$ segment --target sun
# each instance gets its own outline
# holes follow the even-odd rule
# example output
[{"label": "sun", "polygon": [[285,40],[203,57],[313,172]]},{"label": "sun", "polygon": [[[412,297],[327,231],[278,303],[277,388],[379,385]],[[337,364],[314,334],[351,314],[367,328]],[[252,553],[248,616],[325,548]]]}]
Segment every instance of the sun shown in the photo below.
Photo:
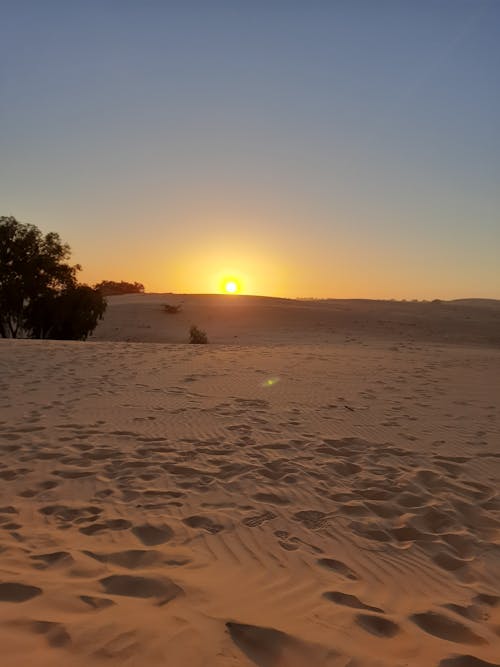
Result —
[{"label": "sun", "polygon": [[226,293],[230,294],[234,294],[238,292],[238,285],[236,281],[231,279],[230,280],[226,280],[224,283],[224,289]]},{"label": "sun", "polygon": [[230,295],[234,295],[242,293],[242,280],[240,276],[230,271],[219,274],[218,281],[218,292],[222,294]]}]

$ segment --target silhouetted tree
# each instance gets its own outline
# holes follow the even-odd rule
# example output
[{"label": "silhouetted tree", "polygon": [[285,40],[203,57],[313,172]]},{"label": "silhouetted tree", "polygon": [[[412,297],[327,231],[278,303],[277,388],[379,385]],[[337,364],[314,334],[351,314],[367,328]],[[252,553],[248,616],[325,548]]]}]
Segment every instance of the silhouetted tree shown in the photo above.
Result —
[{"label": "silhouetted tree", "polygon": [[100,293],[87,285],[77,285],[67,289],[56,295],[48,295],[34,301],[30,305],[26,310],[25,328],[31,332],[31,338],[45,338],[65,340],[85,340],[94,329],[98,320],[102,319],[106,306],[106,302]]},{"label": "silhouetted tree", "polygon": [[85,285],[77,284],[76,273],[82,267],[66,263],[72,253],[69,246],[61,242],[59,235],[55,233],[43,234],[36,226],[19,223],[14,217],[0,217],[0,336],[14,338],[22,335],[33,338],[85,339],[93,330],[104,312],[106,305],[104,298],[99,292]]},{"label": "silhouetted tree", "polygon": [[95,289],[100,291],[105,296],[117,295],[135,293],[144,294],[144,284],[137,282],[132,283],[124,281],[119,282],[106,280],[107,281],[102,281],[94,286]]}]

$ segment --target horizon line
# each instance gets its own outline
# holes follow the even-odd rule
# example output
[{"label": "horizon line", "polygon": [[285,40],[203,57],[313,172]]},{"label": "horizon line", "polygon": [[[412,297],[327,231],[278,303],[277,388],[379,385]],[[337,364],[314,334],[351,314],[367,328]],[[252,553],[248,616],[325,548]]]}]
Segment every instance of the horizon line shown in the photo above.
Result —
[{"label": "horizon line", "polygon": [[327,297],[317,297],[311,296],[303,297],[297,296],[293,297],[259,294],[247,294],[243,293],[231,294],[220,292],[194,292],[152,291],[145,291],[143,292],[132,292],[121,294],[108,295],[106,298],[110,296],[153,296],[168,295],[181,297],[182,296],[211,296],[224,297],[230,299],[236,299],[239,297],[244,297],[300,301],[362,301],[412,303],[435,303],[440,302],[447,303],[451,303],[459,301],[477,301],[496,302],[500,303],[500,297],[460,297],[444,299],[439,297],[429,298],[423,298],[367,297],[339,297],[335,296]]}]

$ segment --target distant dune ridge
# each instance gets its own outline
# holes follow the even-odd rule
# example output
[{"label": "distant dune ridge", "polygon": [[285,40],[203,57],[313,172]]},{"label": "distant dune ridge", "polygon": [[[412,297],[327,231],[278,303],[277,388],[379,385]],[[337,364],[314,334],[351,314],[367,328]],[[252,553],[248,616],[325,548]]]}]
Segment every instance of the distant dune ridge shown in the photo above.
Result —
[{"label": "distant dune ridge", "polygon": [[[366,301],[303,301],[246,297],[166,295],[110,296],[107,313],[89,342],[0,339],[0,638],[2,667],[105,667],[500,667],[500,308],[498,302],[405,303]],[[210,345],[185,345],[192,323],[207,331]],[[165,313],[164,304],[183,305],[179,313]]]},{"label": "distant dune ridge", "polygon": [[[445,302],[409,302],[366,300],[302,300],[253,296],[213,295],[144,294],[107,297],[108,305],[104,318],[98,325],[91,339],[105,341],[187,342],[190,324],[195,324],[206,330],[210,341],[216,343],[260,344],[265,343],[344,342],[348,337],[359,341],[379,339],[412,342],[433,342],[500,347],[500,301],[485,299],[467,299]],[[162,304],[182,305],[180,313],[170,316],[163,311]]]}]

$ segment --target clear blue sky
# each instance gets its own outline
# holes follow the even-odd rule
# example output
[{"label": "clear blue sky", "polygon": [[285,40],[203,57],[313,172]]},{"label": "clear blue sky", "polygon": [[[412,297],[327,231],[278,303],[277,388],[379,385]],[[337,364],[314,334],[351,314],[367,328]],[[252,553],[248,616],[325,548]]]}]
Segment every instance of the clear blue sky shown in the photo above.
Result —
[{"label": "clear blue sky", "polygon": [[37,0],[0,0],[2,35],[0,65],[0,215],[14,215],[47,231],[58,231],[74,250],[74,259],[84,265],[83,280],[126,279],[143,281],[151,291],[213,291],[224,275],[237,277],[246,292],[292,296],[348,296],[419,298],[477,296],[500,298],[500,4],[497,0],[295,1]]}]

